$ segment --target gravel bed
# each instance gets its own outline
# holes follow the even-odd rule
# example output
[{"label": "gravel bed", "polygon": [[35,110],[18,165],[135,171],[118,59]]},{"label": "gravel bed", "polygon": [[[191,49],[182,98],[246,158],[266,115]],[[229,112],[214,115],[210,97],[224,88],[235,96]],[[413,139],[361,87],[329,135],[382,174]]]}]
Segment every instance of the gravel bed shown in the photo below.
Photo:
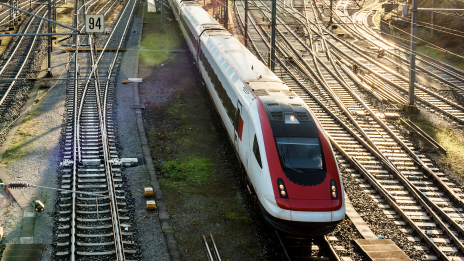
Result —
[{"label": "gravel bed", "polygon": [[[61,88],[56,87],[41,101],[33,108],[42,113],[34,117],[38,121],[35,127],[38,136],[31,139],[24,144],[21,149],[28,152],[26,155],[17,161],[11,163],[5,168],[9,175],[17,181],[22,181],[33,184],[54,187],[55,183],[57,157],[59,153],[59,147],[57,143],[60,132],[60,126],[62,122],[62,113],[65,107],[59,102],[63,100]],[[2,190],[0,192],[0,226],[4,227],[5,236],[0,245],[0,254],[8,243],[18,244],[19,240],[22,217],[23,213],[20,207],[14,199],[6,192]],[[24,189],[24,194],[32,200],[39,199],[46,205],[46,211],[38,215],[36,219],[35,243],[42,243],[46,244],[46,249],[44,252],[44,260],[50,260],[47,251],[52,238],[51,227],[52,225],[50,215],[53,211],[53,200],[54,192],[39,190],[32,188]],[[20,110],[29,96],[29,92],[35,83],[27,83],[22,85],[14,98],[10,103],[12,105],[4,116],[4,119],[15,119],[20,112]],[[45,41],[39,41],[33,49],[41,50],[36,52],[30,62],[27,77],[36,77],[40,70],[45,53]],[[59,52],[55,52],[57,58],[53,60],[54,65],[61,65],[63,62]],[[0,140],[4,141],[3,135]]]},{"label": "gravel bed", "polygon": [[11,195],[0,187],[0,227],[4,227],[4,237],[0,244],[0,259],[1,259],[3,251],[6,245],[10,243],[13,244],[18,244],[19,242],[20,231],[21,225],[21,221],[23,213],[21,208]]},{"label": "gravel bed", "polygon": [[[121,81],[130,77],[137,77],[137,72],[134,72],[135,55],[138,52],[129,51],[124,54],[117,82],[117,93],[116,91],[117,103],[118,142],[120,149],[120,158],[137,158],[139,162],[138,166],[124,169],[124,173],[130,186],[133,199],[135,219],[134,228],[136,228],[138,240],[142,251],[142,259],[149,261],[169,260],[169,256],[166,245],[163,233],[160,228],[159,217],[156,211],[147,211],[146,206],[146,200],[142,193],[143,187],[150,185],[150,178],[144,162],[140,140],[137,127],[135,110],[130,108],[134,103],[132,84],[126,85],[121,84]],[[126,44],[127,49],[136,48],[138,44],[139,33],[141,18],[135,17],[131,31]]]},{"label": "gravel bed", "polygon": [[[57,166],[61,159],[59,142],[61,131],[64,111],[65,87],[64,82],[59,82],[34,108],[38,114],[33,118],[38,122],[35,126],[37,134],[26,143],[23,149],[28,153],[16,161],[11,163],[6,169],[9,174],[17,181],[24,181],[31,184],[52,187],[57,187]],[[51,248],[53,237],[52,233],[55,191],[30,187],[24,190],[25,195],[31,198],[31,202],[37,199],[42,201],[45,206],[45,212],[37,214],[34,238],[34,243],[43,243],[46,247],[43,254],[43,260],[50,260]],[[57,74],[63,71],[69,55],[56,50],[53,54],[53,61],[54,73]]]},{"label": "gravel bed", "polygon": [[413,260],[426,260],[426,255],[436,255],[431,252],[427,253],[423,251],[419,251],[414,248],[416,242],[411,242],[406,238],[411,237],[417,237],[418,235],[414,233],[409,234],[400,230],[400,227],[395,224],[393,220],[387,217],[383,211],[385,209],[378,207],[382,204],[375,200],[371,197],[372,193],[358,185],[362,182],[369,183],[364,181],[364,179],[356,179],[351,173],[344,170],[350,166],[346,166],[341,168],[342,175],[344,183],[345,191],[350,197],[351,202],[355,209],[369,226],[375,235],[386,239],[390,239]]}]

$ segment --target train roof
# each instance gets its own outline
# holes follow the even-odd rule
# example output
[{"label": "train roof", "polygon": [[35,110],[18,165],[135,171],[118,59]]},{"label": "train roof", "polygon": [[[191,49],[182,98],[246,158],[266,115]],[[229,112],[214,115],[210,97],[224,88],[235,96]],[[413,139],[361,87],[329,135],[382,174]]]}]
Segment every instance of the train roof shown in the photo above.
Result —
[{"label": "train roof", "polygon": [[220,25],[213,17],[209,15],[204,15],[208,13],[200,6],[195,3],[195,4],[187,2],[185,2],[186,6],[185,10],[193,19],[190,21],[198,23],[193,25],[197,30],[201,30],[203,28],[198,28],[204,25]]},{"label": "train roof", "polygon": [[197,35],[207,38],[212,45],[208,44],[209,48],[217,49],[226,61],[228,65],[221,63],[215,56],[215,58],[225,73],[230,66],[242,82],[257,96],[270,96],[282,103],[286,103],[296,102],[299,98],[290,101],[289,98],[297,97],[284,82],[280,79],[264,64],[252,53],[235,38],[219,23],[215,20],[200,6],[193,2],[185,2],[185,9],[187,16],[189,16],[195,28]]},{"label": "train roof", "polygon": [[236,72],[240,72],[240,77],[247,82],[252,89],[257,90],[275,89],[278,90],[289,90],[289,88],[265,65],[236,39],[232,36],[214,35],[214,34],[209,37],[218,50],[219,49],[230,66],[234,68]]}]

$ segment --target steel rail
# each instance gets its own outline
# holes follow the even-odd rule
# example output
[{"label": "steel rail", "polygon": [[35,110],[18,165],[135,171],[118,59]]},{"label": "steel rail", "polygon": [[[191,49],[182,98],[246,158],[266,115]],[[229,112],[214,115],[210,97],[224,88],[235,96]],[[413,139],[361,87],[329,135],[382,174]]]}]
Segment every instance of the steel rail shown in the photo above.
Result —
[{"label": "steel rail", "polygon": [[[96,59],[92,64],[92,70],[87,78],[86,84],[84,85],[83,96],[84,97],[87,92],[90,82],[94,80],[92,78],[95,74],[96,68],[98,68],[98,64]],[[81,100],[80,106],[77,110],[78,112],[77,116],[78,120],[78,123],[80,123],[80,118],[82,114],[84,100]],[[81,151],[80,140],[78,142],[77,140],[78,147],[77,145],[78,154],[78,158],[80,162],[82,160]],[[116,1],[111,2],[113,3],[108,10],[104,12],[104,13],[105,18],[108,14],[109,10],[112,10],[116,2]],[[98,2],[99,1],[95,0],[92,4],[90,4],[88,9],[86,11],[90,10],[92,6]],[[97,12],[101,11],[102,9],[106,7],[106,3],[102,8],[100,8]],[[81,31],[84,30],[85,26],[83,25],[80,29]],[[77,126],[78,134],[80,129],[80,125]],[[112,35],[111,34],[107,41],[111,39]],[[119,21],[120,20],[122,16],[120,16],[118,20]],[[102,56],[104,52],[104,50],[103,49],[102,52]],[[77,52],[77,47],[76,49],[76,54]]]},{"label": "steel rail", "polygon": [[[120,225],[118,209],[115,198],[115,190],[113,181],[114,179],[109,161],[110,160],[109,153],[109,148],[107,138],[106,123],[106,116],[103,110],[102,105],[99,85],[97,77],[95,79],[95,88],[97,104],[97,110],[99,118],[99,123],[101,135],[102,136],[101,140],[103,144],[103,148],[104,164],[107,182],[109,191],[110,199],[110,206],[112,214],[112,220],[113,230],[117,260],[120,261],[126,260],[124,258],[123,245],[120,233]],[[93,50],[92,37],[90,37],[89,41],[92,52],[91,53],[92,68],[96,67],[95,66],[95,57],[94,59],[95,50]]]},{"label": "steel rail", "polygon": [[[79,134],[80,134],[79,125],[80,121],[78,117],[74,117],[74,145],[73,155],[74,159],[73,172],[73,181],[77,181],[77,164],[81,158],[81,154]],[[75,210],[76,202],[76,196],[73,192],[72,199],[72,211],[71,234],[71,260],[75,260],[75,248],[76,216]],[[75,72],[74,91],[74,104],[75,112],[81,111],[83,104],[79,107],[78,100],[78,91],[79,87],[78,82],[78,67],[77,60],[78,54],[77,49],[74,54],[75,62],[74,68]],[[105,11],[104,15],[107,15],[114,6],[117,1],[111,1],[112,5]],[[118,256],[119,260],[123,260],[124,256],[121,248]],[[87,11],[91,9],[93,5],[97,3],[97,1],[92,2],[94,3],[89,4]],[[108,2],[98,10],[100,11],[107,7]],[[117,238],[116,236],[114,241],[120,240],[119,233]],[[76,48],[80,43],[79,38],[76,43]],[[123,245],[115,243],[115,247],[119,246],[120,247]],[[118,223],[117,230],[120,231],[119,221]],[[84,100],[85,94],[82,94],[82,101]],[[76,185],[76,183],[73,183],[73,189]],[[116,206],[113,201],[112,207]],[[77,16],[75,22],[77,25]],[[79,29],[83,30],[84,26]],[[80,36],[75,36],[78,38]],[[114,228],[114,222],[113,225]]]},{"label": "steel rail", "polygon": [[[9,12],[9,9],[5,9],[5,11],[0,13],[0,16],[5,15],[5,17],[1,20],[0,21],[0,26],[3,25],[4,21],[11,17],[8,15],[6,15],[4,14]],[[27,1],[24,1],[17,6],[21,7],[24,6],[30,3],[28,2],[30,1],[25,0]],[[38,1],[36,0],[32,1],[32,3],[34,4]]]},{"label": "steel rail", "polygon": [[73,28],[62,24],[48,19],[44,17],[39,16],[21,9],[14,7],[4,3],[0,2],[0,5],[2,5],[24,13],[35,17],[46,21],[52,23],[53,23],[71,30],[74,31],[79,31],[75,28]]},{"label": "steel rail", "polygon": [[213,250],[214,253],[216,257],[217,261],[221,261],[221,256],[220,258],[219,252],[218,250],[212,234],[211,231],[209,235],[210,237],[212,242]]},{"label": "steel rail", "polygon": [[[10,62],[15,56],[16,52],[18,51],[21,46],[22,48],[21,44],[25,38],[24,37],[20,37],[19,42],[17,43],[15,48],[11,54],[9,55],[7,60],[4,66],[0,69],[0,75],[2,75],[5,70],[6,70],[7,66]],[[30,18],[32,19],[29,19],[28,23],[24,31],[27,32],[29,29],[34,20],[34,18]],[[36,13],[39,13],[44,7],[45,9],[45,4],[36,11]],[[1,105],[1,101],[0,103]]]},{"label": "steel rail", "polygon": [[[324,32],[331,36],[333,38],[339,43],[340,43],[352,50],[358,55],[362,57],[383,70],[388,73],[398,78],[403,81],[407,81],[407,79],[385,66],[379,63],[373,59],[366,55],[362,53],[361,49],[357,45],[350,43],[349,45],[334,35],[329,31],[323,28]],[[403,87],[377,72],[362,63],[357,62],[359,65],[379,78],[402,91],[409,94],[409,90]],[[439,99],[460,110],[464,112],[464,107],[459,105],[424,87],[417,83],[416,87],[427,94]],[[417,97],[418,100],[443,113],[449,117],[461,123],[464,123],[464,120],[449,112],[428,101],[421,97]],[[339,52],[353,61],[358,61],[350,55],[345,52],[341,51],[339,47],[331,41],[326,39],[327,42]],[[323,39],[324,37],[322,34],[321,36]]]},{"label": "steel rail", "polygon": [[[419,157],[406,146],[402,140],[398,138],[394,132],[380,119],[372,112],[369,108],[357,95],[349,86],[346,86],[347,89],[356,100],[370,113],[371,117],[375,119],[377,123],[379,123],[394,139],[413,159],[419,166],[431,175],[434,180],[438,183],[455,202],[464,207],[464,205],[461,199],[455,195],[453,191],[431,171],[429,167],[422,162]],[[464,231],[461,226],[460,226],[440,209],[435,205],[427,198],[426,199],[429,205],[433,206],[435,211],[439,213],[446,218],[448,222],[452,224],[457,228],[460,233],[464,235]],[[383,156],[385,160],[389,162],[388,164],[394,168],[396,172],[402,176],[404,181],[407,181],[401,173],[387,158]],[[413,186],[416,191],[418,189],[414,186]],[[456,244],[459,246],[461,244]],[[380,149],[377,151],[380,152]]]},{"label": "steel rail", "polygon": [[279,241],[279,242],[281,245],[283,249],[285,256],[286,257],[288,261],[292,261],[291,260],[290,256],[289,256],[285,246],[277,230],[275,230],[275,232]]},{"label": "steel rail", "polygon": [[[98,78],[98,61],[95,55],[96,54],[91,36],[89,39],[91,50],[92,71],[90,73],[89,78],[94,77],[97,105],[98,117],[100,124],[99,123],[102,138],[101,138],[103,150],[104,165],[110,198],[110,206],[112,214],[112,221],[115,244],[116,255],[119,260],[125,260],[123,242],[121,236],[121,231],[118,208],[115,198],[115,190],[113,173],[110,162],[110,152],[108,142],[106,127],[106,100],[107,96],[105,95],[103,103],[100,99],[102,95]],[[84,99],[89,87],[90,80],[86,82],[80,105],[78,111],[77,123],[79,123],[83,108]],[[125,14],[129,5],[127,2],[124,9],[121,13],[114,28],[117,28]],[[119,45],[121,45],[125,35],[126,35],[129,23],[126,22],[123,35],[120,40]],[[131,14],[128,21],[130,21],[131,18],[136,5],[136,1],[133,1],[132,9],[130,10]],[[81,155],[80,142],[77,141],[79,160],[82,160]],[[107,44],[111,41],[116,30],[114,29],[105,44]],[[116,52],[111,68],[113,67],[118,56]],[[80,132],[80,124],[77,125],[78,135]],[[100,59],[104,53],[103,51],[98,59]],[[106,89],[104,94],[108,93]],[[110,74],[112,69],[109,70]]]},{"label": "steel rail", "polygon": [[[429,57],[419,52],[415,51],[415,54],[420,54],[418,58],[419,61],[428,65],[454,78],[464,84],[464,72],[460,75],[456,73],[450,71],[446,68],[440,65],[427,60]],[[459,86],[447,79],[436,74],[420,65],[416,65],[416,67],[424,72],[440,81],[444,82],[449,85],[457,89],[464,91],[464,87]],[[397,54],[386,48],[384,51],[394,57],[395,57],[407,64],[399,64],[388,57],[384,57],[392,63],[398,66],[402,66],[407,69],[408,64],[409,60],[404,57]],[[386,44],[388,42],[382,38],[367,25],[367,14],[363,18],[363,26],[366,27],[362,30],[366,32],[376,39],[381,41]],[[361,26],[355,23],[355,29],[359,32],[360,36],[364,36],[365,40],[374,45],[381,47],[379,44],[371,40],[361,33],[356,27],[360,27]],[[408,50],[399,45],[395,45],[395,47],[399,47],[400,51],[401,51],[405,54],[410,55],[410,50]],[[351,19],[350,17],[347,18]],[[451,67],[450,65],[447,66]]]},{"label": "steel rail", "polygon": [[209,246],[206,239],[205,235],[202,235],[205,247],[205,250],[209,261],[214,261],[214,260],[211,253]]},{"label": "steel rail", "polygon": [[[28,51],[21,65],[14,78],[18,79],[22,72],[24,68],[28,63],[28,59],[32,52],[32,47],[35,43],[38,37],[34,37],[32,41],[31,46]],[[0,75],[2,75],[5,71],[7,67],[12,60],[16,53],[20,48],[23,48],[22,43],[25,38],[24,37],[20,37],[20,39],[12,53],[3,67],[0,71]],[[0,106],[3,106],[4,103],[17,80],[13,80],[3,95],[0,100]],[[33,22],[34,18],[31,18],[25,30],[25,31],[29,30],[29,29]],[[37,30],[38,32],[41,28],[42,24],[43,21],[40,21]],[[36,13],[40,12],[46,6],[43,6],[39,8]]]},{"label": "steel rail", "polygon": [[[430,95],[437,96],[440,98],[440,99],[449,103],[456,107],[458,105],[442,97],[441,97],[437,94],[434,93]],[[365,39],[371,42],[371,44],[376,45],[378,45],[377,44],[369,40],[369,39],[362,35],[356,27],[355,30],[358,30],[358,32],[356,32],[356,35],[361,35],[361,39]],[[449,113],[445,111],[445,114],[462,123],[463,121],[459,118],[454,117],[454,115],[450,114]],[[431,104],[427,102],[426,103],[431,106],[435,109],[443,112],[444,110]],[[362,50],[357,45],[351,44],[357,49]],[[402,89],[402,91],[406,92],[410,92],[400,87],[396,87]],[[423,88],[422,92],[423,91],[427,93],[431,91],[424,89]],[[365,67],[367,70],[372,71],[369,67]],[[339,16],[335,13],[338,18],[338,19],[342,20]],[[374,61],[371,59],[367,59],[371,62]],[[392,61],[390,62],[397,64],[396,62]],[[406,81],[408,79],[404,79],[402,80]],[[350,27],[346,28],[351,30]],[[350,19],[354,22],[352,19],[347,16]],[[418,86],[419,89],[422,86]],[[428,72],[425,68],[424,70]],[[384,69],[385,71],[385,68],[381,68]],[[392,72],[393,71],[389,72],[392,73]],[[440,76],[435,76],[438,77]]]},{"label": "steel rail", "polygon": [[[354,19],[352,18],[344,11],[347,18],[351,21],[353,25],[354,31],[349,27],[345,27],[348,29],[358,35],[358,37],[366,41],[375,46],[382,47],[382,46],[368,38],[367,36],[358,30],[362,30],[383,43],[388,46],[398,48],[404,53],[410,55],[410,51],[400,45],[396,45],[391,43],[387,41],[381,37],[369,27],[366,23],[367,16],[364,17],[363,22],[364,29],[361,29],[361,26],[354,22]],[[417,51],[414,53],[418,56],[418,60],[423,63],[427,64],[432,67],[464,83],[464,72],[458,69],[446,64],[443,66],[439,64],[432,62],[428,60],[437,60]],[[417,68],[443,82],[444,82],[453,87],[460,90],[464,90],[464,88],[456,85],[456,84],[434,73],[420,65],[416,65]],[[397,58],[406,63],[409,63],[409,60],[391,51],[387,48],[385,48],[385,52],[386,52],[392,56]],[[404,64],[400,64],[386,57],[386,59],[398,66],[405,66]],[[335,12],[334,13],[340,21],[343,21],[341,17]],[[359,11],[352,16],[354,17],[362,11]],[[444,63],[438,60],[434,62],[439,62]]]},{"label": "steel rail", "polygon": [[340,256],[339,256],[334,248],[330,243],[328,239],[328,236],[326,235],[324,235],[323,238],[325,242],[326,245],[328,246],[330,251],[331,251],[331,255],[332,255],[335,261],[341,261],[341,260]]},{"label": "steel rail", "polygon": [[[103,150],[105,158],[106,170],[108,175],[108,179],[111,183],[112,190],[115,191],[114,185],[112,181],[114,180],[112,168],[110,162],[110,149],[108,145],[107,131],[106,116],[108,92],[110,82],[106,79],[103,105],[99,110],[102,114],[103,118],[101,120],[102,135],[102,139],[104,143]],[[130,11],[130,15],[126,23],[118,44],[117,50],[114,54],[114,58],[111,64],[108,69],[107,76],[111,77],[115,65],[119,54],[119,49],[122,45],[128,31],[129,23],[132,19],[137,2],[134,0],[134,3]],[[114,212],[113,210],[115,219],[118,219],[115,225],[117,236],[120,240],[119,246],[120,245],[122,246],[117,248],[121,250],[121,260],[124,260],[123,242],[119,232],[121,231],[119,220],[119,214],[117,205],[114,203],[115,207]],[[97,90],[100,92],[100,86],[96,85]],[[122,19],[124,12],[122,12],[120,17],[122,21]],[[96,65],[98,61],[94,61],[94,65]],[[97,99],[99,99],[99,95],[97,93]],[[100,105],[101,102],[97,103]],[[118,26],[116,24],[115,28]],[[114,199],[111,200],[114,202]]]}]

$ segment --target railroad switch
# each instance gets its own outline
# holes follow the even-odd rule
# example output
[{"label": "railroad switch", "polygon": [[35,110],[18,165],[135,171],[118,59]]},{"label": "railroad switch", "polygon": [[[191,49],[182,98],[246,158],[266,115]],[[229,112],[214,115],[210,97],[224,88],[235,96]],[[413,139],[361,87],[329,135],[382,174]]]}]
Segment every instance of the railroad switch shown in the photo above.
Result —
[{"label": "railroad switch", "polygon": [[153,188],[151,187],[145,187],[144,190],[144,196],[152,196],[154,195]]},{"label": "railroad switch", "polygon": [[38,212],[43,212],[44,210],[44,204],[39,200],[35,200],[35,211]]}]

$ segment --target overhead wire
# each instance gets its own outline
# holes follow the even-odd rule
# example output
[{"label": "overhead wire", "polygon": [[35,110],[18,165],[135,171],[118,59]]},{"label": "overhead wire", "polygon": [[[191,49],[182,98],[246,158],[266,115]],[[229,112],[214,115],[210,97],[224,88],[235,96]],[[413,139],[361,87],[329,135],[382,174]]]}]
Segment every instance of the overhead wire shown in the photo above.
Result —
[{"label": "overhead wire", "polygon": [[[416,45],[418,42],[418,40],[422,41],[432,46],[427,46],[430,47],[437,50],[440,51],[456,56],[460,58],[464,59],[464,56],[459,55],[444,48],[438,46],[434,44],[415,36],[416,40]],[[390,26],[410,36],[411,36],[411,34],[393,25],[389,24],[389,26]],[[381,20],[381,22],[386,23],[388,22],[386,22]],[[404,40],[403,37],[402,39]]]},{"label": "overhead wire", "polygon": [[[439,29],[435,28],[437,27],[442,28],[447,28],[439,26],[424,22],[419,22],[419,20],[417,24],[422,23],[430,25],[432,25],[433,26],[429,26],[421,25],[421,26],[432,29],[436,31],[437,31],[449,34],[460,37],[464,37],[464,35],[461,35],[449,32]],[[452,29],[447,29],[449,30],[455,31],[459,32],[464,33],[463,31],[454,30]],[[407,17],[408,21],[412,21],[410,20],[412,19],[408,18]]]}]

